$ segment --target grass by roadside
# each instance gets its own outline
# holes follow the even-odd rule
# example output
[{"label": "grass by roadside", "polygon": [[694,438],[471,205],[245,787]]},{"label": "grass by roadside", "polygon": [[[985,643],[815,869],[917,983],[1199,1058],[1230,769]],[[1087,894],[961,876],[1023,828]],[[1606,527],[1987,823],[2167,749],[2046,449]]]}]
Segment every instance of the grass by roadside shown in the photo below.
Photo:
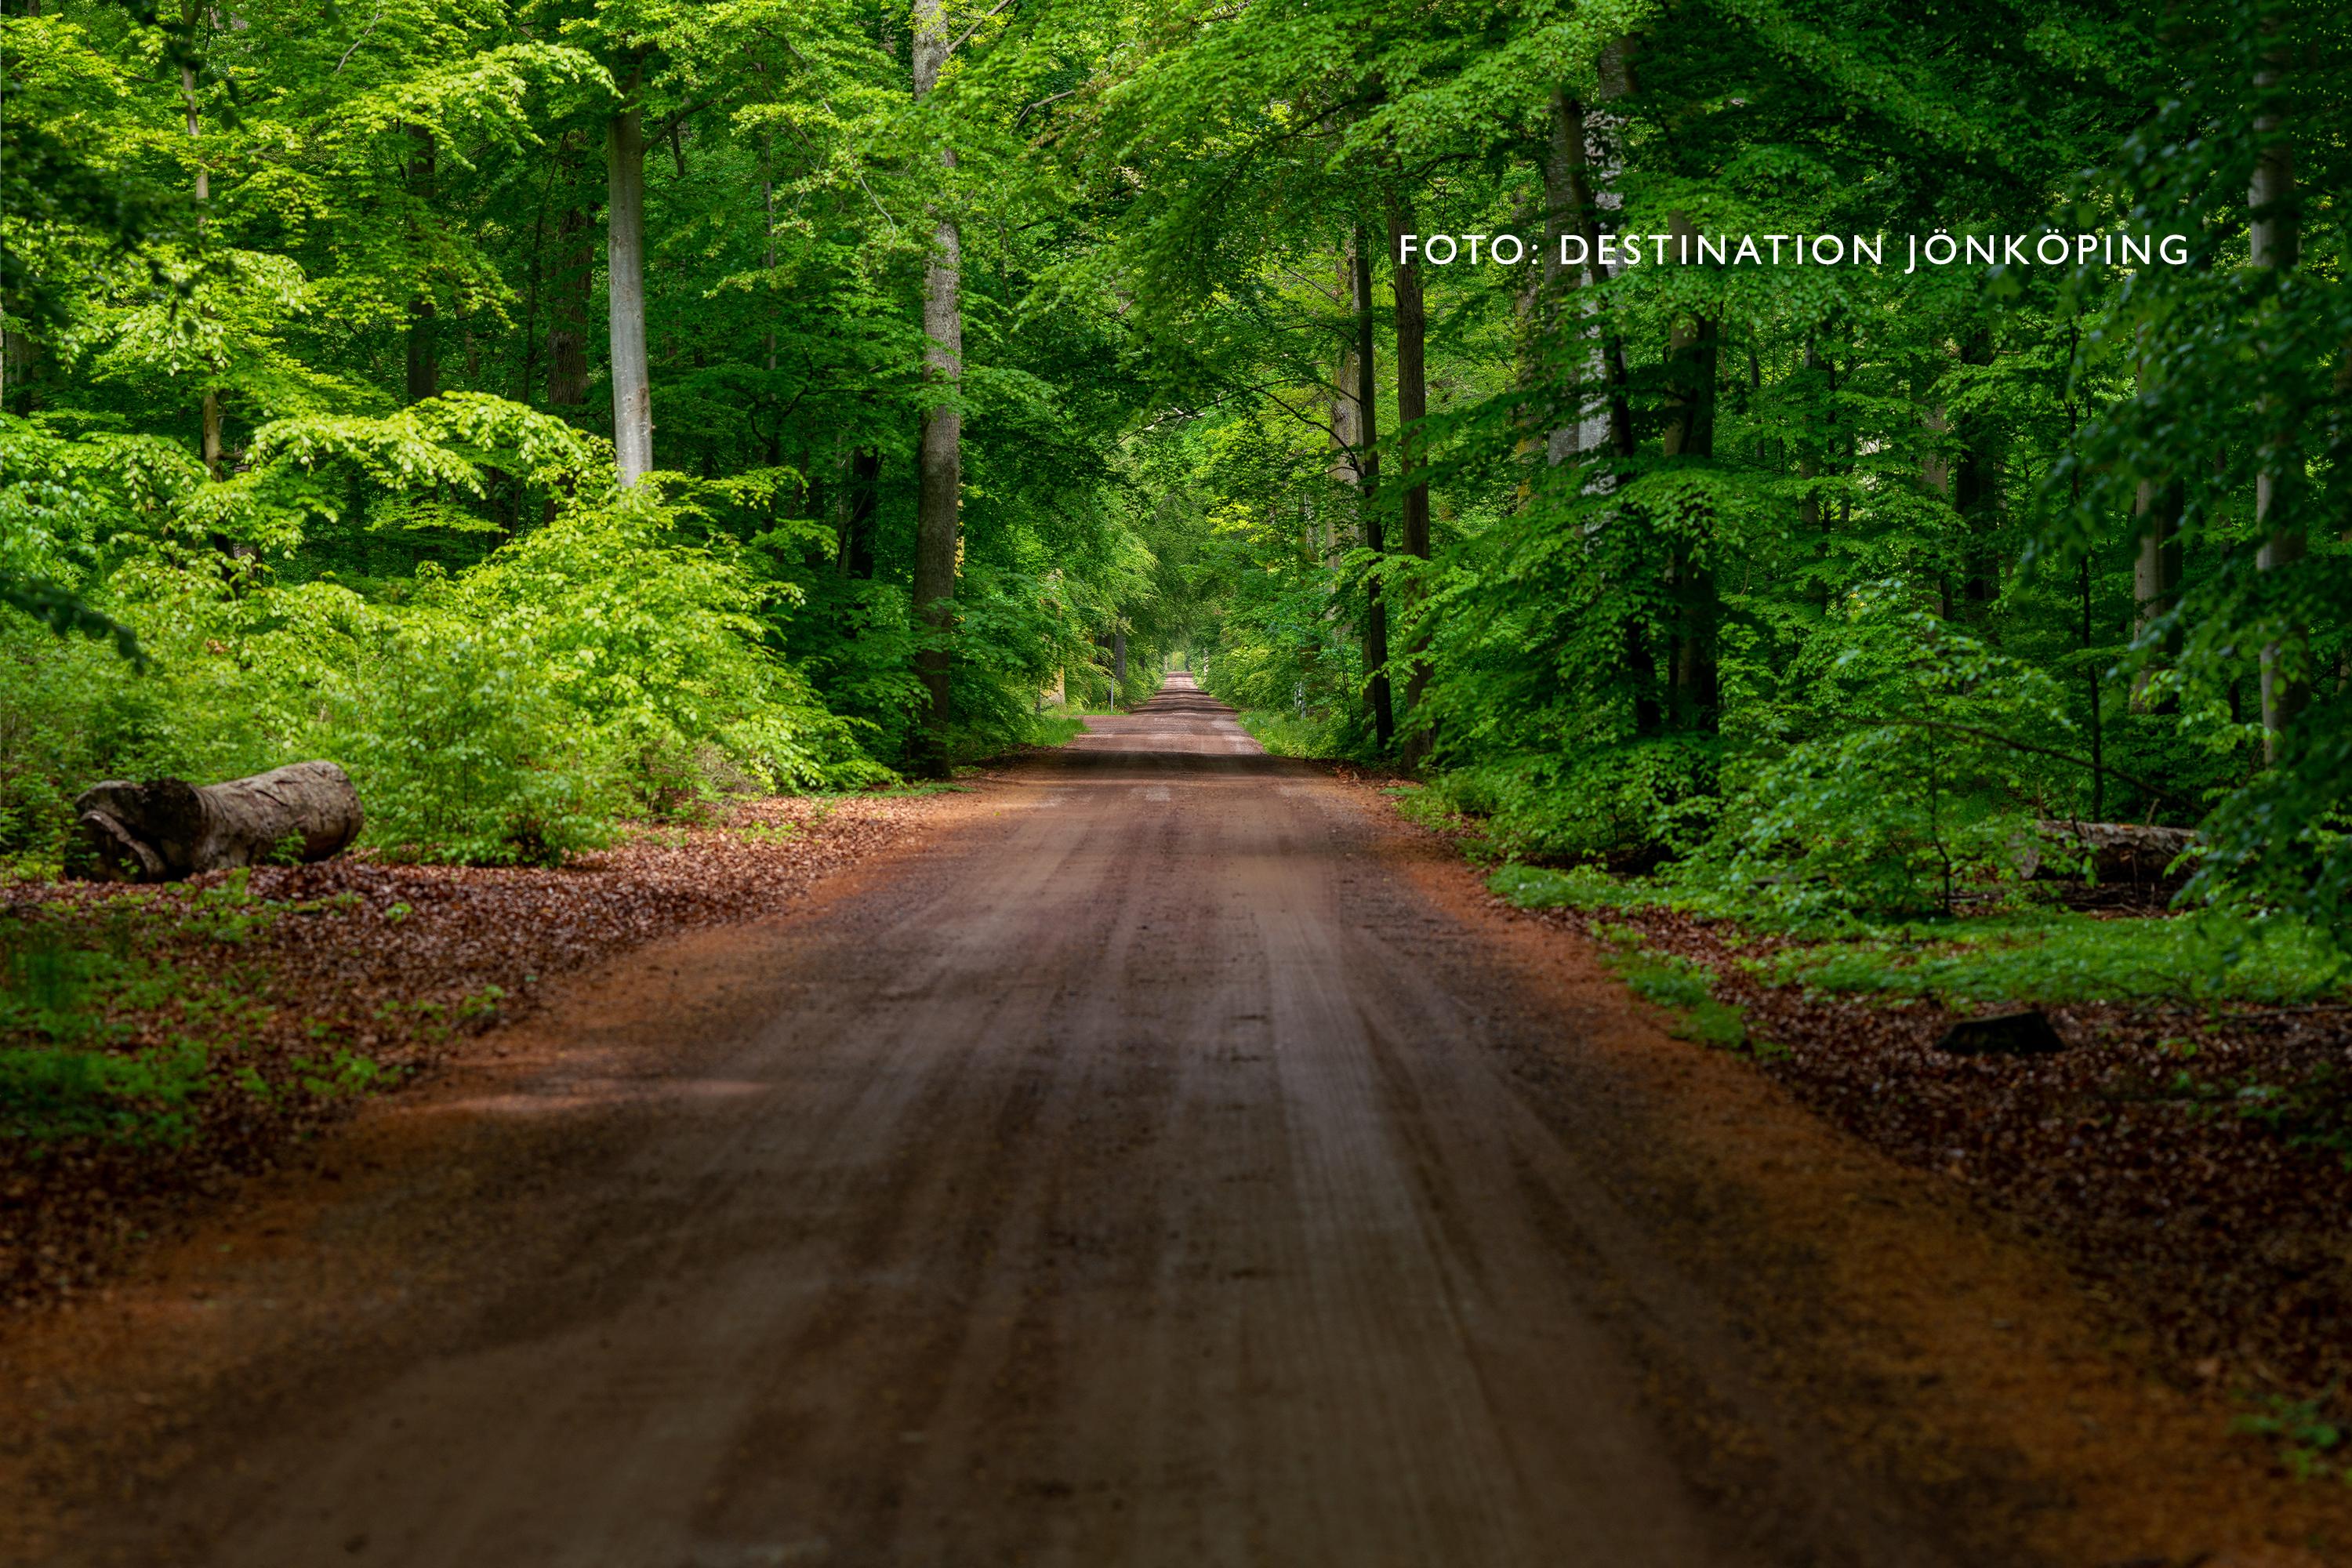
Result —
[{"label": "grass by roadside", "polygon": [[720,825],[646,828],[560,869],[397,867],[361,859],[216,874],[165,888],[25,882],[0,887],[0,1303],[22,1306],[74,1295],[101,1282],[156,1230],[310,1141],[365,1097],[415,1079],[474,1034],[527,1007],[544,979],[680,929],[753,914],[790,900],[821,875],[887,843],[924,805],[907,795],[749,802]]},{"label": "grass by roadside", "polygon": [[1239,723],[1271,755],[1289,757],[1312,758],[1321,756],[1327,749],[1324,723],[1279,710],[1254,710],[1236,713]]}]

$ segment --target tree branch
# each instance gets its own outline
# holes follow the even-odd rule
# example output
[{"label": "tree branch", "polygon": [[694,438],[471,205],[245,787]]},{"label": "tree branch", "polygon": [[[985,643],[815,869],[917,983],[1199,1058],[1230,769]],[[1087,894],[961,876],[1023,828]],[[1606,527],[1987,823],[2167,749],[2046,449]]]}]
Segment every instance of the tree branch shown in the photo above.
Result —
[{"label": "tree branch", "polygon": [[997,4],[974,22],[964,33],[950,45],[942,57],[942,63],[965,43],[969,41],[985,22],[1003,11],[1011,4],[1013,0],[998,0]]},{"label": "tree branch", "polygon": [[2186,805],[2185,796],[2101,763],[2095,763],[2053,749],[2023,742],[1990,730],[1948,721],[1895,718],[1879,721],[1877,727],[1897,727],[1948,731],[1989,741],[2011,749],[2052,759],[2116,778],[2158,798]]}]

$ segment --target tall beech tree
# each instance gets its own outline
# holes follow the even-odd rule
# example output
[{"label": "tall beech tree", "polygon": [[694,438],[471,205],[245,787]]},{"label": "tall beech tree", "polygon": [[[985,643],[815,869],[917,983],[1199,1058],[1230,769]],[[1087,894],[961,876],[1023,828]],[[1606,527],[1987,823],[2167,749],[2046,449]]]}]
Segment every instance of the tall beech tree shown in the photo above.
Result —
[{"label": "tall beech tree", "polygon": [[[936,772],[945,765],[945,731],[950,719],[950,658],[947,646],[959,557],[962,478],[962,413],[959,401],[962,371],[961,235],[955,216],[944,210],[933,212],[922,295],[923,377],[930,395],[921,414],[918,462],[918,490],[913,593],[916,616],[929,637],[917,659],[929,700],[928,770]],[[919,103],[931,97],[958,39],[951,36],[944,0],[914,0],[911,55],[914,97]],[[936,153],[941,169],[956,168],[955,149],[943,140]]]},{"label": "tall beech tree", "polygon": [[645,271],[645,150],[641,93],[644,84],[643,59],[632,49],[616,76],[621,100],[605,124],[609,369],[613,401],[614,437],[619,482],[625,488],[635,485],[654,466],[652,399],[646,331]]}]

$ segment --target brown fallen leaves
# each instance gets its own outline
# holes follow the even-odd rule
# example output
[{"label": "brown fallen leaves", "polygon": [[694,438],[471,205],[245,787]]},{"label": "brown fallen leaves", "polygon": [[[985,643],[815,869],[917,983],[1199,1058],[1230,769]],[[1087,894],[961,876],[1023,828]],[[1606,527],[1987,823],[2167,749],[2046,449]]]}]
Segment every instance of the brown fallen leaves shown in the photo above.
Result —
[{"label": "brown fallen leaves", "polygon": [[[1777,944],[1727,923],[1654,909],[1605,919],[1638,931],[1643,945],[1712,969],[1717,998],[1744,1010],[1757,1063],[1817,1112],[1907,1164],[1941,1173],[2060,1245],[2077,1274],[2124,1325],[2144,1330],[2160,1370],[2181,1383],[2326,1402],[2352,1384],[2352,1175],[2335,1152],[2294,1146],[2276,1130],[2239,1112],[2245,1082],[2288,1083],[2352,1068],[2352,1013],[2342,1009],[2094,1005],[2049,1009],[2069,1048],[2048,1056],[1958,1058],[1934,1046],[1956,1015],[1923,1002],[1896,1003],[1767,984],[1735,963]],[[1531,917],[1581,930],[1584,917],[1558,910]]]},{"label": "brown fallen leaves", "polygon": [[[720,826],[653,828],[559,869],[396,866],[359,858],[253,871],[241,894],[225,873],[156,890],[88,884],[18,884],[0,890],[0,917],[90,939],[127,897],[149,900],[113,929],[131,933],[140,961],[182,978],[167,997],[132,990],[91,1003],[109,1009],[107,1051],[129,1057],[194,1038],[211,1049],[211,1061],[184,1111],[193,1134],[173,1140],[0,1137],[0,1303],[18,1308],[71,1296],[101,1282],[145,1237],[262,1170],[351,1110],[362,1091],[425,1073],[470,1035],[530,1007],[537,983],[677,931],[772,911],[901,834],[924,807],[919,798],[859,796],[831,803],[783,798],[743,805]],[[10,1038],[0,1049],[40,1043]]]}]

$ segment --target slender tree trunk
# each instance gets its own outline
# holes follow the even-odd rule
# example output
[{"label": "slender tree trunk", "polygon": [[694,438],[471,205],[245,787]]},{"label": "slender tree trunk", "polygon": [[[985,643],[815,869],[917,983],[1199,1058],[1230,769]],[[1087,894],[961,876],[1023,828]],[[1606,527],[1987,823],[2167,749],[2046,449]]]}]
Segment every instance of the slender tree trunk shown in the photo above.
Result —
[{"label": "slender tree trunk", "polygon": [[[1970,618],[1982,620],[1998,596],[2000,574],[1997,542],[2000,521],[1997,466],[1990,433],[1980,418],[1970,416],[1958,422],[1963,445],[1952,472],[1952,504],[1966,525],[1967,548],[1962,598]],[[1962,363],[1979,366],[1992,363],[1993,353],[1990,334],[1979,333],[1962,348]]]},{"label": "slender tree trunk", "polygon": [[[1674,544],[1667,572],[1678,623],[1674,631],[1671,711],[1678,726],[1704,730],[1714,729],[1717,692],[1718,590],[1701,540],[1681,539]],[[1706,462],[1714,456],[1717,404],[1719,325],[1709,317],[1679,317],[1669,332],[1669,414],[1663,449],[1666,458]],[[1679,212],[1670,221],[1678,246],[1693,230]]]},{"label": "slender tree trunk", "polygon": [[[2183,579],[2183,549],[2177,531],[2185,497],[2180,483],[2143,479],[2137,488],[2135,505],[2138,524],[2134,573],[2135,631],[2144,635],[2151,624],[2171,608]],[[2131,703],[2137,710],[2147,710],[2150,672],[2143,669],[2135,679]]]},{"label": "slender tree trunk", "polygon": [[644,148],[642,108],[635,100],[640,73],[634,64],[625,85],[626,105],[610,118],[606,128],[609,338],[616,460],[621,488],[632,487],[653,468],[653,426],[646,330],[644,277]]},{"label": "slender tree trunk", "polygon": [[586,329],[593,264],[593,222],[589,215],[575,205],[560,218],[555,278],[551,289],[551,324],[546,398],[551,407],[566,408],[586,404],[587,398]]},{"label": "slender tree trunk", "polygon": [[[1401,479],[1407,484],[1400,505],[1405,552],[1427,560],[1431,549],[1428,487],[1423,478],[1425,435],[1422,428],[1427,411],[1425,361],[1426,310],[1418,264],[1397,259],[1398,250],[1391,253],[1396,343],[1394,352]],[[1389,215],[1392,248],[1412,229],[1414,220],[1410,206],[1391,195]]]},{"label": "slender tree trunk", "polygon": [[[2105,789],[2103,685],[2098,661],[2085,657],[2085,673],[2090,755],[2091,820],[2103,821],[2105,815]],[[2092,568],[2092,551],[2086,550],[2078,564],[2079,632],[2081,650],[2087,656],[2095,645],[2095,607]],[[2074,457],[2080,430],[2079,415],[2070,389],[2065,404],[2069,425],[2068,456]],[[2080,356],[2080,329],[2070,321],[2068,331],[2068,367],[2070,383]],[[2079,505],[2082,489],[2081,468],[2077,463],[2070,475],[2070,502]]]},{"label": "slender tree trunk", "polygon": [[[419,292],[410,304],[406,345],[405,386],[406,401],[412,405],[437,395],[439,367],[437,308],[425,287],[420,280]],[[430,130],[412,125],[406,131],[415,146],[408,166],[409,191],[420,212],[417,226],[423,228],[423,214],[436,198],[437,183],[436,148]]]},{"label": "slender tree trunk", "polygon": [[[2285,273],[2297,264],[2300,235],[2292,147],[2278,114],[2265,111],[2252,119],[2252,131],[2263,142],[2249,186],[2252,265]],[[2263,541],[2257,554],[2258,571],[2285,574],[2305,556],[2307,543],[2301,520],[2287,509],[2280,482],[2297,457],[2291,440],[2267,435],[2260,455],[2255,484],[2255,521]],[[2306,627],[2295,623],[2262,649],[2260,663],[2262,714],[2266,761],[2275,762],[2280,754],[2283,732],[2307,701],[2307,676],[2299,667],[2305,656]],[[2266,68],[2254,76],[2257,91],[2276,86],[2277,70]],[[2264,397],[2264,412],[2275,416],[2275,399]]]},{"label": "slender tree trunk", "polygon": [[[1426,310],[1419,266],[1402,258],[1402,237],[1414,231],[1415,220],[1411,205],[1391,190],[1388,195],[1395,327],[1395,379],[1398,414],[1400,479],[1405,486],[1400,501],[1403,552],[1422,562],[1432,558],[1430,497],[1425,475],[1427,397],[1425,357]],[[1406,693],[1406,709],[1409,713],[1419,708],[1431,673],[1426,655],[1426,630],[1415,633]],[[1414,766],[1428,753],[1433,738],[1425,723],[1417,723],[1406,743],[1404,761]]]},{"label": "slender tree trunk", "polygon": [[[926,772],[941,773],[947,768],[946,732],[950,715],[950,653],[944,641],[950,630],[960,545],[961,455],[961,416],[957,403],[961,371],[961,233],[955,218],[935,213],[931,254],[926,271],[923,323],[926,339],[924,377],[933,389],[920,426],[913,602],[919,622],[937,643],[918,653],[918,671],[930,699],[922,765]],[[952,46],[941,0],[914,0],[911,57],[914,95],[918,102],[930,96]],[[943,144],[939,153],[943,169],[955,168],[955,152]]]},{"label": "slender tree trunk", "polygon": [[[209,387],[203,393],[200,416],[200,451],[205,467],[212,479],[218,481],[223,476],[221,460],[222,447],[222,413],[218,389]],[[181,70],[186,133],[193,143],[201,140],[201,129],[194,64],[183,64]],[[207,168],[199,161],[194,176],[195,224],[200,239],[208,225],[209,180]],[[184,10],[184,16],[193,24],[194,13]]]},{"label": "slender tree trunk", "polygon": [[[195,73],[193,64],[184,64],[181,67],[186,132],[192,142],[200,140],[200,127]],[[197,224],[200,231],[206,223],[209,191],[208,169],[199,161],[194,176],[194,197],[197,204]]]},{"label": "slender tree trunk", "polygon": [[[1384,552],[1383,530],[1379,510],[1377,386],[1370,235],[1359,225],[1352,249],[1352,289],[1356,317],[1356,400],[1360,467],[1359,489],[1360,523],[1366,548],[1376,556]],[[1378,569],[1370,580],[1364,635],[1364,652],[1376,745],[1384,752],[1391,742],[1395,732],[1391,693],[1385,669],[1388,660],[1386,613]]]},{"label": "slender tree trunk", "polygon": [[[539,317],[541,294],[548,285],[545,248],[545,221],[548,193],[544,189],[534,226],[527,279],[525,319],[523,324],[523,350],[516,392],[516,401],[528,405],[539,351]],[[554,172],[551,164],[549,181],[551,187]]]},{"label": "slender tree trunk", "polygon": [[[1563,356],[1578,365],[1573,422],[1556,426],[1548,440],[1548,457],[1555,464],[1605,452],[1627,461],[1637,454],[1622,342],[1601,309],[1580,297],[1572,315],[1564,309],[1559,321],[1563,332],[1572,325],[1584,342],[1580,353],[1562,343]],[[1616,118],[1556,91],[1552,102],[1553,141],[1565,185],[1566,220],[1561,231],[1580,237],[1587,259],[1559,280],[1563,289],[1589,288],[1606,280],[1615,270],[1598,260],[1601,237],[1616,226],[1604,214],[1614,211],[1622,199],[1612,187],[1620,166]],[[1664,729],[1664,705],[1658,700],[1656,664],[1646,624],[1636,615],[1622,626],[1625,668],[1631,688],[1633,729],[1636,735],[1656,735]],[[1598,64],[1598,100],[1605,104],[1633,91],[1633,39],[1623,37],[1604,49]],[[1612,492],[1619,475],[1602,470],[1587,482],[1587,494]],[[1554,233],[1548,265],[1558,265],[1559,233]]]},{"label": "slender tree trunk", "polygon": [[[1998,527],[1998,486],[1993,478],[1995,464],[1981,421],[1971,417],[1955,418],[1940,401],[1924,412],[1921,422],[1932,437],[1955,437],[1948,448],[1940,444],[1921,458],[1921,477],[1927,487],[1945,495],[1963,523],[1964,540],[1959,602],[1953,604],[1948,576],[1944,581],[1945,613],[1981,620],[1998,593],[1998,572],[1994,539]],[[1990,335],[1979,330],[1960,345],[1958,363],[1968,366],[1990,364],[1993,356]]]},{"label": "slender tree trunk", "polygon": [[[764,337],[765,369],[772,375],[777,367],[777,334],[773,326],[774,308],[772,276],[776,266],[774,187],[772,177],[763,177],[761,187],[763,223],[763,272],[768,275],[771,289],[765,310],[769,322]],[[772,452],[770,458],[771,466],[779,461],[778,456]],[[763,149],[763,167],[771,155]],[[779,439],[781,435],[781,421],[778,427]]]},{"label": "slender tree trunk", "polygon": [[[1580,363],[1574,423],[1554,428],[1548,442],[1548,457],[1553,464],[1604,449],[1629,459],[1635,452],[1623,347],[1596,307],[1580,302],[1573,312],[1567,309],[1572,291],[1604,281],[1613,271],[1598,261],[1601,235],[1615,226],[1603,216],[1621,201],[1612,187],[1619,165],[1615,137],[1618,119],[1557,92],[1552,101],[1552,156],[1547,174],[1556,167],[1563,189],[1549,196],[1559,225],[1548,237],[1547,268],[1554,270],[1553,287],[1559,309],[1553,324],[1563,334],[1572,327],[1586,342],[1580,356],[1561,344],[1564,361]],[[1631,40],[1622,40],[1603,52],[1600,64],[1599,100],[1606,104],[1633,91]],[[1587,260],[1580,268],[1561,268],[1559,259],[1559,239],[1568,233],[1581,238]]]},{"label": "slender tree trunk", "polygon": [[837,542],[836,567],[841,577],[868,580],[874,574],[874,542],[871,523],[877,506],[877,489],[881,465],[880,454],[875,448],[861,447],[852,451],[846,458],[845,481],[835,498],[835,520]]},{"label": "slender tree trunk", "polygon": [[[1821,468],[1818,450],[1808,437],[1801,436],[1796,471],[1803,486],[1800,500],[1800,537],[1814,541],[1812,551],[1815,561],[1825,566],[1828,554],[1828,536],[1821,494],[1811,482],[1820,477]],[[1821,374],[1822,363],[1813,332],[1809,329],[1803,354],[1803,365],[1808,382]],[[1825,605],[1829,600],[1826,574],[1811,595],[1815,602]]]},{"label": "slender tree trunk", "polygon": [[[1354,296],[1354,247],[1352,239],[1341,247],[1336,258],[1336,302],[1347,311],[1347,329],[1340,342],[1334,374],[1335,392],[1331,403],[1328,479],[1333,485],[1346,487],[1351,493],[1359,487],[1361,436],[1356,396],[1358,378],[1358,349]],[[1331,530],[1334,544],[1338,543],[1339,529]]]}]

